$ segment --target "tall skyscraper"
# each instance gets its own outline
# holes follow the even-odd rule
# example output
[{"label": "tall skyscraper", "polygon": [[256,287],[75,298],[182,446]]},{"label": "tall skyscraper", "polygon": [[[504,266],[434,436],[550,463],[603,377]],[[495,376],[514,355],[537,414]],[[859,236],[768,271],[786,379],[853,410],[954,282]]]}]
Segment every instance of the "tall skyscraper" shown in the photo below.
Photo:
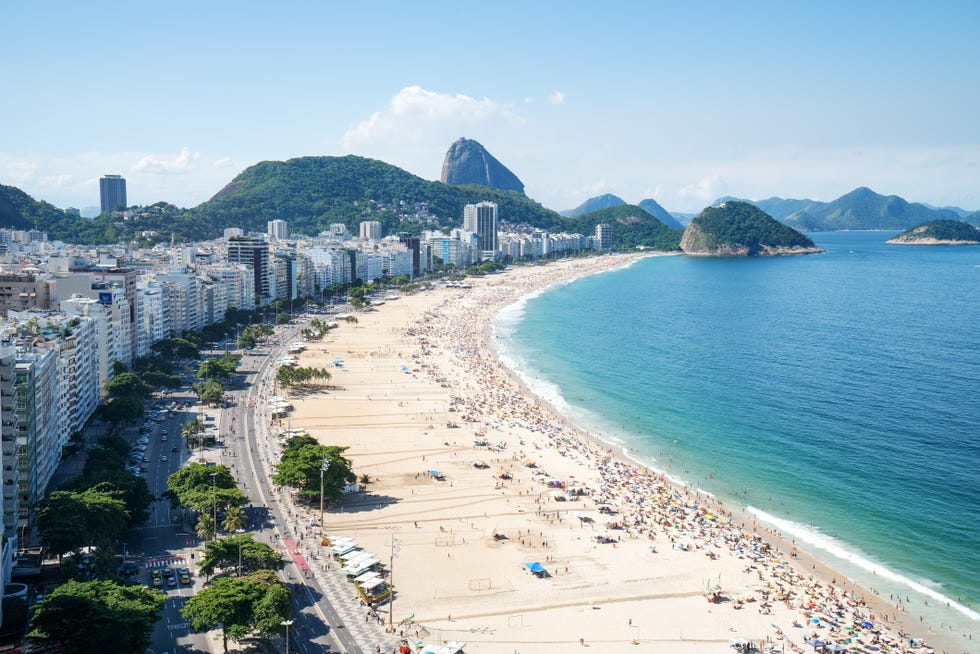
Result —
[{"label": "tall skyscraper", "polygon": [[497,212],[498,206],[494,203],[485,201],[474,205],[469,204],[464,206],[463,229],[478,236],[478,248],[482,260],[492,260],[495,256],[498,242],[497,231]]},{"label": "tall skyscraper", "polygon": [[106,174],[100,180],[100,187],[101,209],[103,213],[113,210],[127,207],[126,181],[121,175],[112,175]]},{"label": "tall skyscraper", "polygon": [[270,240],[285,240],[288,236],[287,222],[285,220],[275,219],[267,222],[268,233],[270,237]]},{"label": "tall skyscraper", "polygon": [[227,259],[229,263],[245,264],[253,269],[254,277],[254,290],[256,306],[264,306],[269,304],[274,297],[275,291],[273,270],[271,266],[269,244],[259,238],[241,237],[233,237],[228,240],[227,249]]}]

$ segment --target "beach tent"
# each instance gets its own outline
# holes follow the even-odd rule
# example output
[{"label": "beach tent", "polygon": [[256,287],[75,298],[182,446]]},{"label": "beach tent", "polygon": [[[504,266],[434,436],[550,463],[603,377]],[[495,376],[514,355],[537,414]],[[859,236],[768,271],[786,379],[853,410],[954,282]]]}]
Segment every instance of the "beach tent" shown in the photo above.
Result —
[{"label": "beach tent", "polygon": [[827,644],[824,641],[817,639],[806,640],[806,644],[810,645],[815,649],[821,649],[825,648]]},{"label": "beach tent", "polygon": [[533,574],[538,577],[543,577],[547,576],[547,570],[538,562],[531,562],[523,564],[527,570]]},{"label": "beach tent", "polygon": [[432,478],[436,480],[443,480],[444,478],[441,472],[437,470],[430,470],[429,473]]}]

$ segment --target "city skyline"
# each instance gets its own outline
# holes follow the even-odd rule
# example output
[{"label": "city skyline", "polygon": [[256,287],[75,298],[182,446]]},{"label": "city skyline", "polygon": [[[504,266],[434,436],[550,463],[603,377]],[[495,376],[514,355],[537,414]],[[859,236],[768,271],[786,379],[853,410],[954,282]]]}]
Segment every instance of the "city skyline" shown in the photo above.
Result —
[{"label": "city skyline", "polygon": [[[118,173],[127,179],[130,204],[166,201],[186,207],[204,202],[251,164],[300,156],[357,154],[385,161],[435,181],[448,146],[461,135],[477,140],[524,182],[528,196],[555,210],[571,209],[590,197],[610,192],[632,203],[652,197],[669,210],[695,212],[723,194],[758,199],[775,195],[829,201],[859,186],[933,205],[980,209],[977,169],[980,165],[980,46],[972,36],[980,22],[980,4],[949,1],[936,3],[832,3],[793,7],[770,3],[612,4],[600,12],[584,5],[503,3],[491,14],[484,8],[383,4],[369,15],[353,6],[243,3],[232,13],[222,5],[131,6],[120,3],[12,5],[3,12],[18,27],[0,47],[9,97],[21,99],[0,108],[0,181],[60,207],[99,205],[99,177]],[[116,22],[113,38],[96,38],[98,21],[110,14]],[[109,69],[120,83],[108,94],[98,76]],[[472,47],[474,27],[492,37],[487,48]]]}]

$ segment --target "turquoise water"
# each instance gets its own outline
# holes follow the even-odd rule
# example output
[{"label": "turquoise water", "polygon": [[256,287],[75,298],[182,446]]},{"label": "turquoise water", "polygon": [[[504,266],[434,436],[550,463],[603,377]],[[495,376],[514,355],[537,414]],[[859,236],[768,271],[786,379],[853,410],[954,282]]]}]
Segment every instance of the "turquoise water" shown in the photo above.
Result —
[{"label": "turquoise water", "polygon": [[926,616],[966,630],[977,630],[980,597],[980,248],[894,246],[885,243],[891,232],[813,234],[824,255],[750,259],[704,259],[675,256],[644,259],[627,268],[577,280],[506,310],[498,317],[495,333],[505,361],[585,428],[634,451],[639,459],[754,513],[838,569],[884,594],[914,595],[933,606],[951,602],[947,614]]}]

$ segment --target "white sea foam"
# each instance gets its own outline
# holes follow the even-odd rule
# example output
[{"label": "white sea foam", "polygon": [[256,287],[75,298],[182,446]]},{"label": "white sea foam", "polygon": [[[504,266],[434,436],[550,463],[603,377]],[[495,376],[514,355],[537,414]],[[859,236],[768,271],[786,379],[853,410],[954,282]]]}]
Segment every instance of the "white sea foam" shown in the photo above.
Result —
[{"label": "white sea foam", "polygon": [[841,560],[847,562],[880,578],[902,585],[930,598],[945,604],[973,620],[980,620],[980,614],[968,607],[961,604],[924,584],[897,573],[871,560],[839,540],[820,532],[812,526],[803,525],[787,519],[779,518],[749,505],[746,510],[763,522],[773,526],[785,535],[789,535],[798,540],[824,551]]}]

